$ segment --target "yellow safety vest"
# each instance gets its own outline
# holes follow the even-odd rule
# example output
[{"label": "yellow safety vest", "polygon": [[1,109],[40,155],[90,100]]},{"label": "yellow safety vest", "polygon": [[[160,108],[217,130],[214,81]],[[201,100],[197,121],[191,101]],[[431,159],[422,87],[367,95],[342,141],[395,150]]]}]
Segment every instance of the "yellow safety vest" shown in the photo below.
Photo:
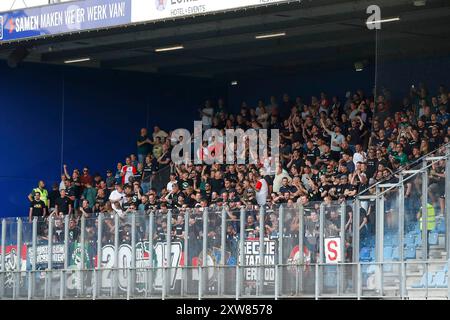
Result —
[{"label": "yellow safety vest", "polygon": [[42,190],[40,188],[36,188],[32,190],[34,191],[32,192],[36,193],[36,192],[40,193],[40,200],[42,200],[48,208],[48,193],[46,189]]},{"label": "yellow safety vest", "polygon": [[[427,206],[427,230],[431,230],[435,229],[436,224],[435,215],[435,211],[434,206],[428,203]],[[419,220],[420,222],[420,230],[422,230],[422,214]],[[421,211],[420,211],[421,213],[423,212]]]}]

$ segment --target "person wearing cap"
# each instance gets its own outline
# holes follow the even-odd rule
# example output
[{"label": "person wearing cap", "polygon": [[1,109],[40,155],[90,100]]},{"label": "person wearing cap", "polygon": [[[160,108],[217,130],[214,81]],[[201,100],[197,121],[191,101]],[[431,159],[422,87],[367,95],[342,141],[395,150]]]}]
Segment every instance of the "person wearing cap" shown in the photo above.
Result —
[{"label": "person wearing cap", "polygon": [[105,183],[106,181],[106,186],[110,191],[114,190],[115,178],[112,173],[112,171],[108,169],[106,172],[106,176]]}]

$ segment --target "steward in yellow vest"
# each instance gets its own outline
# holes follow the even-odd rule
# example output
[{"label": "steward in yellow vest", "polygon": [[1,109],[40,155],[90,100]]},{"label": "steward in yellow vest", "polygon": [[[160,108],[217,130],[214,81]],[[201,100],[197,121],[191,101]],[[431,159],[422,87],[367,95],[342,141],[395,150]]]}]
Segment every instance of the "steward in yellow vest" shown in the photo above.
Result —
[{"label": "steward in yellow vest", "polygon": [[[432,204],[427,203],[427,230],[430,231],[435,229],[436,225],[435,214],[435,210]],[[418,218],[420,217],[419,221],[420,223],[420,230],[422,230],[423,223],[422,220],[422,210],[421,208],[418,214]]]},{"label": "steward in yellow vest", "polygon": [[44,181],[40,180],[38,184],[38,188],[34,188],[30,194],[28,195],[28,199],[31,201],[29,202],[33,201],[35,192],[40,194],[40,200],[42,200],[48,208],[49,201],[48,198],[48,192],[45,188],[45,184]]}]

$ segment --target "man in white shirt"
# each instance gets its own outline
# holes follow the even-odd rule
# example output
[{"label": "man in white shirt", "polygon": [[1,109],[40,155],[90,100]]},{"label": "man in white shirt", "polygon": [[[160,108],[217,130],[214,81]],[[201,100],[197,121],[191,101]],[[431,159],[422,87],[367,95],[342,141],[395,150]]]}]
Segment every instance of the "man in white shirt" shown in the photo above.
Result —
[{"label": "man in white shirt", "polygon": [[256,199],[259,206],[262,206],[266,204],[267,200],[268,192],[269,190],[268,185],[265,179],[258,173],[256,173],[255,176],[257,180],[255,187],[256,191]]},{"label": "man in white shirt", "polygon": [[122,184],[124,185],[128,183],[129,182],[129,178],[135,175],[136,175],[137,171],[136,167],[133,166],[131,162],[131,158],[127,156],[126,161],[126,165],[122,167],[121,175],[122,177]]},{"label": "man in white shirt", "polygon": [[[112,205],[113,204],[117,203],[122,206],[124,199],[125,196],[122,185],[116,183],[115,188],[115,190],[110,193],[109,199]],[[113,207],[114,209],[114,206]]]},{"label": "man in white shirt", "polygon": [[163,130],[160,129],[159,126],[154,126],[154,130],[152,135],[153,137],[154,142],[155,140],[158,136],[161,140],[161,142],[164,142],[167,137],[168,137],[168,133]]},{"label": "man in white shirt", "polygon": [[170,181],[168,182],[166,187],[168,192],[170,193],[173,189],[173,185],[176,184],[177,184],[176,176],[173,172],[171,175],[170,173]]},{"label": "man in white shirt", "polygon": [[320,121],[322,127],[331,137],[331,144],[330,149],[331,147],[331,153],[334,160],[339,161],[340,157],[340,153],[342,149],[341,146],[344,141],[345,141],[345,137],[341,134],[341,130],[339,126],[335,126],[334,131],[329,130],[326,126],[322,118]]},{"label": "man in white shirt", "polygon": [[353,161],[356,168],[357,163],[359,162],[364,163],[362,162],[366,162],[367,156],[365,152],[363,150],[361,145],[359,144],[358,143],[355,147],[355,152],[353,156]]},{"label": "man in white shirt", "polygon": [[285,169],[282,168],[281,164],[279,164],[277,168],[277,170],[273,183],[273,192],[278,193],[282,184],[282,180],[286,177],[288,180],[289,183],[292,180],[288,173]]}]

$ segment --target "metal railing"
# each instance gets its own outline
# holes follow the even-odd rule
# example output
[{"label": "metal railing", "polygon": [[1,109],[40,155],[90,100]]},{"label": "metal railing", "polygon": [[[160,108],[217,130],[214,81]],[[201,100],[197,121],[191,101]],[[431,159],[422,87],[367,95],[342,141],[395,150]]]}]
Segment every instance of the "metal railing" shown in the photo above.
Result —
[{"label": "metal railing", "polygon": [[[12,271],[0,273],[2,279],[7,278],[11,280],[11,287],[3,291],[2,299],[51,299],[55,300],[74,299],[177,299],[181,298],[192,299],[226,298],[241,299],[262,298],[277,299],[307,298],[320,299],[334,298],[357,299],[449,299],[448,272],[449,262],[443,261],[398,261],[381,263],[369,262],[330,264],[321,263],[313,264],[265,265],[257,266],[181,267],[89,269],[71,269],[28,271]],[[269,274],[268,269],[273,273],[273,278],[266,280],[259,286],[253,282],[239,281],[241,274],[254,273]],[[215,286],[208,284],[214,273],[226,275],[227,281]],[[172,283],[172,278],[184,273],[185,277]],[[115,282],[109,281],[114,275],[119,281]]]},{"label": "metal railing", "polygon": [[[374,194],[360,196],[354,201],[328,201],[258,207],[254,206],[156,210],[127,214],[121,217],[115,213],[94,215],[90,217],[51,216],[48,220],[34,218],[31,222],[16,217],[1,220],[0,237],[0,298],[5,299],[50,299],[151,298],[166,299],[180,297],[203,299],[214,297],[232,297],[237,299],[260,297],[275,299],[309,297],[317,299],[331,297],[357,298],[448,298],[449,219],[450,179],[450,147],[447,147],[445,157],[424,158],[421,169],[399,173],[399,181],[378,185]],[[429,186],[429,168],[441,161],[445,161],[445,179],[442,186],[434,189],[445,198],[442,217],[434,213],[436,204],[431,204]],[[365,233],[361,215],[362,210],[366,217],[375,216],[374,230]],[[410,236],[414,236],[414,258],[408,257]],[[437,234],[439,218],[444,232]],[[413,185],[417,193],[406,197]],[[413,213],[412,230],[407,224]],[[366,251],[375,252],[367,259]],[[415,216],[420,211],[422,218]]]}]

